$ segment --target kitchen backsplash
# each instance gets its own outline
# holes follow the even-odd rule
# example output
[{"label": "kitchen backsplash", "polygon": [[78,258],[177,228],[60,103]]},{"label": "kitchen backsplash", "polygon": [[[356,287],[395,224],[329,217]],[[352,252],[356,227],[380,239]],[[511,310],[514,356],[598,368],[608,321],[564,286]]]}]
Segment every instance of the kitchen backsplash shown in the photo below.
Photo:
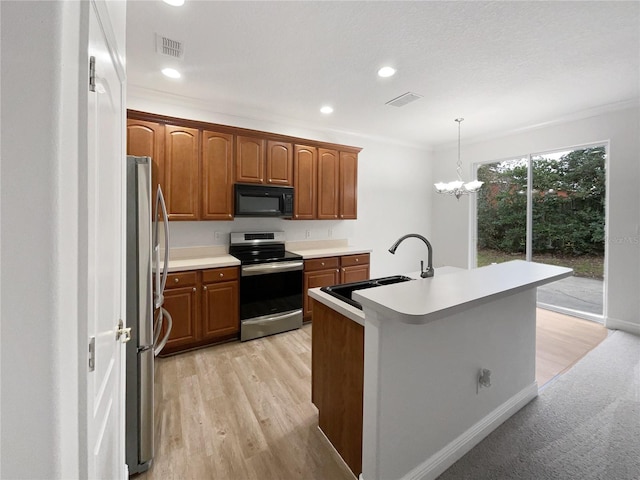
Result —
[{"label": "kitchen backsplash", "polygon": [[174,221],[169,223],[171,248],[217,245],[229,245],[229,232],[260,231],[285,231],[286,242],[311,241],[319,241],[350,238],[354,237],[355,221],[346,220],[338,221],[316,221],[310,220],[306,221],[262,218],[240,218],[233,221],[185,222]]}]

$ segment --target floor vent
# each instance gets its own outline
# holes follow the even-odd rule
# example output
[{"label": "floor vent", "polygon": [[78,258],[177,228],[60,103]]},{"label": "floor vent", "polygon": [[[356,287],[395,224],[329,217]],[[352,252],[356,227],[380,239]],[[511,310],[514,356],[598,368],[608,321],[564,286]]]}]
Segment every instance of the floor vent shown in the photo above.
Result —
[{"label": "floor vent", "polygon": [[156,34],[156,52],[162,55],[169,56],[175,58],[182,59],[184,55],[184,46],[182,42],[177,40],[171,39],[162,35]]},{"label": "floor vent", "polygon": [[422,96],[411,92],[406,93],[401,95],[385,103],[389,105],[397,107],[401,107],[418,99],[422,98]]}]

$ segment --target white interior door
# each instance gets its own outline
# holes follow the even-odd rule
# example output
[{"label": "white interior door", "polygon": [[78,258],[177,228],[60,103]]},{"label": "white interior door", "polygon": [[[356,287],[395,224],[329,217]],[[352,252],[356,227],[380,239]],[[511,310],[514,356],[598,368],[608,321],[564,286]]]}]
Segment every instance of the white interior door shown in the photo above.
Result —
[{"label": "white interior door", "polygon": [[95,360],[87,382],[88,438],[88,478],[116,479],[125,477],[124,442],[124,347],[117,337],[119,319],[124,319],[125,300],[123,290],[124,238],[123,205],[124,151],[123,144],[124,106],[123,95],[124,73],[118,61],[107,12],[101,6],[91,1],[89,32],[89,57],[95,59],[95,88],[91,88],[88,97],[88,155],[86,167],[87,180],[86,201],[88,225],[86,282],[88,307],[88,333],[95,343]]}]

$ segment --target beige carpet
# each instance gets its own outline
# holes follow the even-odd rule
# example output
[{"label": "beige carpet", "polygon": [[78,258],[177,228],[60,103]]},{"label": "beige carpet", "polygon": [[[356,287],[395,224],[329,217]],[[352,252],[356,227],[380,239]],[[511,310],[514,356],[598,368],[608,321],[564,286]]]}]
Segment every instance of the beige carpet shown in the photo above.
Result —
[{"label": "beige carpet", "polygon": [[438,480],[490,479],[551,480],[640,480],[640,337],[617,330],[566,373],[549,384],[538,397],[508,420],[439,477]]}]

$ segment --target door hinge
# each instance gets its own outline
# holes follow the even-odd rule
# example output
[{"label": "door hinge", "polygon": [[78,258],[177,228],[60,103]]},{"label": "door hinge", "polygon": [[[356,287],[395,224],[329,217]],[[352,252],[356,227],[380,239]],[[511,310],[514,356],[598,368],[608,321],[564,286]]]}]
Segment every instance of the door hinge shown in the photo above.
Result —
[{"label": "door hinge", "polygon": [[94,56],[90,56],[89,63],[89,88],[91,92],[95,92],[96,91],[96,87],[95,78],[96,78],[95,71],[95,58]]},{"label": "door hinge", "polygon": [[89,372],[93,372],[95,369],[95,337],[91,337],[89,343],[89,357],[88,362],[89,368]]}]

